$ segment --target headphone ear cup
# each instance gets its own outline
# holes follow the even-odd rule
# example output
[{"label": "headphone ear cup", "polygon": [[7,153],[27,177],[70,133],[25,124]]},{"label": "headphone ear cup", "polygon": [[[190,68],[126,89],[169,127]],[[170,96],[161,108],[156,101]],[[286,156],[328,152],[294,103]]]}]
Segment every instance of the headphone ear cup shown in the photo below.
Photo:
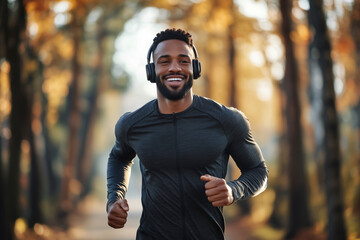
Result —
[{"label": "headphone ear cup", "polygon": [[146,69],[147,81],[148,79],[151,83],[155,83],[156,82],[156,78],[155,67],[154,63],[149,63],[146,65]]},{"label": "headphone ear cup", "polygon": [[193,67],[193,78],[196,79],[200,77],[201,75],[201,64],[197,59],[193,59],[192,61]]}]

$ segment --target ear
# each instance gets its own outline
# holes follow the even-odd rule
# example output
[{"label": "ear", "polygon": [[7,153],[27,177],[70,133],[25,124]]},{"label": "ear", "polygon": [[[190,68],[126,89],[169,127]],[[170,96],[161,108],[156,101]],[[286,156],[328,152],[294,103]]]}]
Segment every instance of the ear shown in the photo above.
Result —
[{"label": "ear", "polygon": [[193,59],[192,61],[193,69],[193,78],[196,79],[200,77],[201,75],[201,64],[197,59]]},{"label": "ear", "polygon": [[147,80],[148,80],[152,83],[155,83],[156,81],[155,65],[154,63],[148,63],[146,66],[146,70]]}]

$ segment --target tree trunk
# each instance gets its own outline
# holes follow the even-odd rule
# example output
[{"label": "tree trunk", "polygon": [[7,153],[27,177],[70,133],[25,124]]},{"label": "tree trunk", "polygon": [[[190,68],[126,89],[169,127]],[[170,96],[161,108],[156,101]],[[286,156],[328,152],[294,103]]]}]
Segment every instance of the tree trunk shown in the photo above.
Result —
[{"label": "tree trunk", "polygon": [[[27,80],[28,84],[31,88],[28,92],[27,96],[26,129],[26,138],[28,139],[30,147],[30,166],[29,179],[30,185],[28,194],[29,198],[29,210],[27,218],[29,227],[33,228],[36,223],[42,223],[43,219],[43,213],[41,207],[43,181],[42,176],[40,169],[40,162],[39,154],[36,147],[36,135],[33,128],[33,123],[36,118],[34,107],[35,97],[37,93],[41,88],[41,84],[36,76],[38,72],[38,67],[33,71],[27,72]],[[28,61],[35,62],[40,65],[40,62],[37,57],[33,50],[30,46],[27,46],[26,51]]]},{"label": "tree trunk", "polygon": [[323,109],[322,118],[324,131],[325,161],[325,183],[327,203],[328,213],[328,240],[346,240],[346,232],[343,213],[343,200],[341,191],[340,158],[339,133],[338,121],[336,107],[336,100],[334,88],[334,84],[333,65],[331,57],[331,48],[329,36],[327,31],[326,20],[323,8],[323,0],[310,0],[309,20],[309,24],[315,30],[313,41],[314,48],[316,48],[318,56],[318,63],[320,67],[323,83],[322,101]]},{"label": "tree trunk", "polygon": [[[234,36],[234,31],[236,18],[235,11],[231,9],[233,17],[233,22],[230,26],[228,30],[229,44],[229,53],[230,83],[230,96],[229,103],[230,101],[230,106],[237,107],[237,96],[236,91],[237,93],[236,86],[237,86],[236,81],[237,76],[236,71],[237,66],[236,65],[236,52]],[[232,1],[232,5],[234,5],[233,3]]]},{"label": "tree trunk", "polygon": [[[0,217],[0,232],[4,233],[6,232],[6,228],[5,228],[7,220],[6,217],[5,213],[6,209],[5,202],[6,191],[5,190],[6,184],[5,177],[3,173],[3,167],[2,148],[2,137],[0,137],[0,212],[2,213]],[[0,122],[1,125],[3,123],[1,122]],[[1,75],[1,70],[0,73]]]},{"label": "tree trunk", "polygon": [[[56,198],[58,198],[60,185],[60,179],[55,173],[54,167],[53,167],[56,156],[58,156],[59,152],[59,148],[56,148],[51,137],[50,136],[50,131],[47,123],[46,116],[46,111],[43,110],[40,117],[43,128],[44,146],[45,150],[44,152],[45,170],[46,174],[45,174],[47,181],[46,186],[47,184],[47,191],[49,196]],[[41,92],[42,105],[42,109],[47,109],[48,103],[48,102],[47,98],[43,92]]]},{"label": "tree trunk", "polygon": [[78,153],[79,141],[78,136],[81,120],[79,105],[79,98],[80,92],[79,88],[80,74],[80,64],[78,60],[79,56],[80,43],[81,39],[81,26],[79,19],[78,13],[72,12],[73,19],[72,26],[71,25],[73,35],[74,51],[72,67],[73,65],[73,77],[70,92],[70,99],[69,104],[70,108],[69,119],[68,151],[68,155],[65,164],[63,172],[63,176],[60,197],[60,208],[58,212],[58,216],[60,221],[64,220],[73,207],[73,196],[74,192],[70,185],[74,183],[76,167],[76,163],[78,158]]},{"label": "tree trunk", "polygon": [[7,4],[8,0],[0,0],[0,59],[5,58],[6,56],[6,33],[8,22],[8,9]]},{"label": "tree trunk", "polygon": [[30,128],[29,134],[29,138],[31,157],[30,162],[31,160],[30,180],[29,203],[29,216],[28,223],[29,227],[34,227],[35,223],[42,223],[43,217],[42,211],[40,206],[41,200],[41,190],[42,188],[39,161],[35,145],[35,137],[33,132]]},{"label": "tree trunk", "polygon": [[[6,208],[5,203],[6,203],[5,199],[6,193],[5,189],[6,185],[5,177],[3,173],[3,168],[2,149],[2,140],[0,137],[0,212],[2,213],[0,217],[0,232],[4,233],[7,231],[6,226],[7,220],[5,212],[6,212]],[[5,240],[9,239],[7,238],[5,238]]]},{"label": "tree trunk", "polygon": [[[0,212],[3,214],[0,214],[0,231],[3,235],[5,240],[10,240],[10,229],[8,225],[7,227],[8,220],[6,204],[6,194],[7,180],[4,168],[5,167],[2,156],[3,156],[2,136],[0,136]],[[0,0],[0,60],[6,57],[5,48],[7,45],[6,43],[8,15],[7,0]],[[1,120],[0,124],[3,125],[3,119],[1,115]],[[0,65],[2,64],[0,61]],[[1,75],[1,69],[0,72]]]},{"label": "tree trunk", "polygon": [[102,83],[103,69],[102,60],[104,56],[103,41],[105,36],[104,21],[104,15],[99,20],[98,24],[97,39],[98,52],[97,59],[97,66],[93,70],[92,79],[93,83],[90,95],[88,99],[90,108],[88,112],[86,113],[83,132],[83,136],[80,142],[81,145],[80,148],[79,160],[77,170],[77,177],[78,181],[84,184],[82,191],[82,196],[86,195],[88,191],[90,182],[89,176],[91,171],[92,163],[92,150],[94,129],[95,125],[96,115],[98,109],[97,105],[97,101],[102,88]]},{"label": "tree trunk", "polygon": [[[10,78],[11,100],[12,109],[10,115],[10,124],[11,138],[9,144],[9,166],[7,186],[7,204],[9,229],[14,239],[14,225],[15,221],[19,216],[19,186],[20,164],[21,143],[24,136],[25,119],[26,119],[24,108],[26,105],[26,93],[21,79],[22,65],[19,49],[21,42],[21,38],[25,25],[26,13],[23,2],[21,0],[17,2],[16,19],[11,26],[7,25],[6,36],[6,57],[10,65]],[[7,234],[5,234],[5,238],[8,238]]]},{"label": "tree trunk", "polygon": [[[355,0],[351,17],[351,31],[353,39],[355,44],[356,50],[355,55],[357,68],[356,69],[355,78],[356,88],[355,90],[358,94],[360,91],[360,0]],[[353,110],[355,115],[357,116],[358,121],[357,130],[359,134],[358,145],[357,160],[357,164],[358,176],[360,175],[360,118],[360,98],[359,96],[358,101]],[[354,204],[353,209],[353,215],[360,217],[360,178],[358,177],[357,186],[355,190]]]},{"label": "tree trunk", "polygon": [[309,214],[307,194],[307,179],[303,154],[302,133],[300,118],[301,120],[301,112],[298,92],[297,92],[299,83],[298,70],[293,48],[294,48],[293,43],[290,38],[292,22],[291,17],[292,1],[284,0],[280,0],[280,8],[282,16],[282,30],[285,48],[286,59],[286,63],[284,81],[284,87],[286,99],[286,104],[285,108],[286,113],[288,152],[287,160],[288,158],[289,196],[289,225],[287,231],[287,238],[291,238],[295,236],[298,231],[311,225]]},{"label": "tree trunk", "polygon": [[[278,152],[277,169],[276,179],[273,179],[274,185],[274,189],[276,193],[274,202],[273,207],[273,211],[270,217],[269,222],[272,226],[278,229],[283,229],[286,225],[287,220],[284,219],[284,215],[282,211],[282,206],[287,200],[287,194],[288,196],[287,189],[287,164],[288,148],[280,147]],[[284,116],[286,115],[286,110],[285,108],[286,104],[286,100],[284,94],[284,89],[283,82],[279,82],[276,86],[279,90],[280,95],[281,93],[279,107],[281,115]],[[287,141],[286,140],[286,118],[282,116],[280,125],[281,127],[279,134],[279,138],[278,143],[279,146],[285,146]]]}]

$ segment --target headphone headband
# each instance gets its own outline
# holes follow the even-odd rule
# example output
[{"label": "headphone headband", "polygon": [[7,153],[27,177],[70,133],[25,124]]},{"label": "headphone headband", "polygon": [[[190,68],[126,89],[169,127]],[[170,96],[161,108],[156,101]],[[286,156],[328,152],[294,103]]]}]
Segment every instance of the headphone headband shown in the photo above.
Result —
[{"label": "headphone headband", "polygon": [[153,50],[153,44],[152,44],[148,51],[147,56],[147,62],[149,65],[150,62],[151,54]]}]

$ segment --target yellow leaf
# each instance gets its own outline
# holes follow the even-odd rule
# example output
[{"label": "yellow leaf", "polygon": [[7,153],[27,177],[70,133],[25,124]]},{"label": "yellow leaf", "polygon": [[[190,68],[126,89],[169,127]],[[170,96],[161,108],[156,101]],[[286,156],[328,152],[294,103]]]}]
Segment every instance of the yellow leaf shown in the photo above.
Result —
[{"label": "yellow leaf", "polygon": [[14,230],[16,235],[19,236],[23,235],[26,231],[27,229],[27,225],[26,221],[22,218],[18,218],[15,222],[15,225]]}]

